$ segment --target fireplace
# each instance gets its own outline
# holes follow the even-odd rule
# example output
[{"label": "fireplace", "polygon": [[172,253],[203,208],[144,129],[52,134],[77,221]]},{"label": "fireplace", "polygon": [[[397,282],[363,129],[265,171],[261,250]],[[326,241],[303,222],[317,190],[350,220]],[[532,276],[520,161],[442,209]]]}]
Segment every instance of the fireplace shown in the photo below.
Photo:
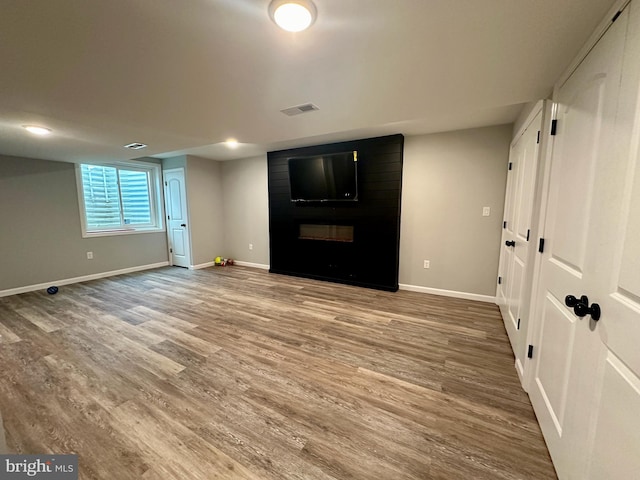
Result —
[{"label": "fireplace", "polygon": [[354,226],[352,225],[315,224],[300,224],[298,238],[302,240],[313,240],[338,242],[353,243],[354,239]]},{"label": "fireplace", "polygon": [[[398,290],[400,214],[404,138],[401,134],[383,137],[357,140],[327,145],[318,145],[268,153],[269,217],[269,232],[270,272],[337,282],[391,291]],[[289,159],[339,154],[357,151],[357,171],[358,201],[297,201],[295,193],[291,191]]]}]

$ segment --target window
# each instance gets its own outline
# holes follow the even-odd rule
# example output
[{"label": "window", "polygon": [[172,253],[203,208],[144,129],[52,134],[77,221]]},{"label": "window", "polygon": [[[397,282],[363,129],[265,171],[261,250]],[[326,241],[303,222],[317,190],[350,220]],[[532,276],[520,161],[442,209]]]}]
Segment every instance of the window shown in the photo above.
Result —
[{"label": "window", "polygon": [[159,197],[160,187],[160,169],[157,164],[135,163],[121,163],[109,165],[89,164],[78,165],[77,170],[79,197],[83,230],[83,236],[118,235],[162,230],[161,201]]}]

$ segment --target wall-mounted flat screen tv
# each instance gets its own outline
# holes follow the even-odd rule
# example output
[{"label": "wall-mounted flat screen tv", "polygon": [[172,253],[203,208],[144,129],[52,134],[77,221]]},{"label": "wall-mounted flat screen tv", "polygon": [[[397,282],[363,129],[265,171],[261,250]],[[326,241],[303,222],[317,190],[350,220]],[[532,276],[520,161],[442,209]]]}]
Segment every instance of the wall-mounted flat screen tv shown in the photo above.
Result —
[{"label": "wall-mounted flat screen tv", "polygon": [[289,181],[291,196],[291,201],[298,202],[337,201],[358,201],[357,174],[357,151],[346,152],[303,157],[288,158]]}]

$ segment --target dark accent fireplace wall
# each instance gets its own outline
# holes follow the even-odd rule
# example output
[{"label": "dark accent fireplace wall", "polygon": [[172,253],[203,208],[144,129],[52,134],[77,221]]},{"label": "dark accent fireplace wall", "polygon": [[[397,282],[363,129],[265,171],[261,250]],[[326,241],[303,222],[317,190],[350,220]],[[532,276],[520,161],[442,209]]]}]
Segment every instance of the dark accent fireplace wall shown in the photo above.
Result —
[{"label": "dark accent fireplace wall", "polygon": [[[269,211],[270,221],[270,272],[313,278],[393,291],[398,290],[399,242],[402,171],[404,137],[400,135],[382,137],[279,151],[268,153]],[[358,151],[358,202],[292,202],[290,196],[288,170],[288,158],[352,151]]]}]

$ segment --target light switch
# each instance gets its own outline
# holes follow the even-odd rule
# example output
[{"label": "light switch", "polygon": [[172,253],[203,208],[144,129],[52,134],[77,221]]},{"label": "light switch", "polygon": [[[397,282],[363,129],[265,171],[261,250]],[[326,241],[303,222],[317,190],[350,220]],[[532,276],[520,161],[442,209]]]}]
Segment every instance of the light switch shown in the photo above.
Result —
[{"label": "light switch", "polygon": [[482,215],[485,216],[490,216],[490,207],[483,207],[483,210]]}]

